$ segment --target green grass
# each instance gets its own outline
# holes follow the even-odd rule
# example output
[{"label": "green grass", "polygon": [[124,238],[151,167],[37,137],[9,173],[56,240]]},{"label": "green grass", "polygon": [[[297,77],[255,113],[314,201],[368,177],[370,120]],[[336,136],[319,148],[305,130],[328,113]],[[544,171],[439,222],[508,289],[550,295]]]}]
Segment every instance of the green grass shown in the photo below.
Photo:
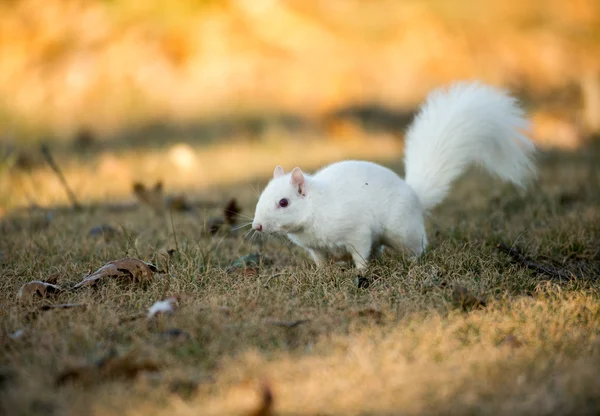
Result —
[{"label": "green grass", "polygon": [[[600,171],[596,168],[600,150],[597,145],[569,153],[546,153],[540,156],[540,180],[525,194],[482,174],[471,174],[457,182],[447,201],[433,213],[428,225],[430,250],[416,262],[389,251],[370,267],[371,285],[366,289],[356,288],[353,268],[336,264],[317,271],[303,252],[276,238],[253,244],[226,230],[212,237],[205,230],[206,219],[220,215],[220,209],[197,209],[190,213],[173,213],[173,223],[144,207],[116,214],[102,207],[82,212],[57,212],[48,221],[43,213],[13,213],[3,219],[0,237],[0,408],[4,414],[192,415],[205,414],[324,414],[597,414],[600,409],[600,383],[596,372],[600,362],[600,299],[597,280],[600,275]],[[55,276],[59,286],[70,287],[107,262],[128,256],[153,262],[167,271],[146,285],[109,281],[92,288],[69,291],[21,306],[15,296],[23,283]],[[151,361],[160,371],[143,372],[132,378],[116,378],[99,373],[57,386],[57,376],[73,366],[93,363],[111,353]],[[500,240],[519,247],[534,259],[573,272],[573,280],[560,281],[524,268],[495,247]],[[224,203],[235,195],[244,209],[242,214],[251,216],[256,198],[250,186],[236,186],[217,190],[209,196]],[[174,314],[149,321],[142,316],[156,300],[180,294],[179,306]],[[264,260],[259,270],[231,270],[228,266],[239,257],[260,251]],[[485,301],[486,307],[462,309],[453,294],[458,285]],[[90,237],[91,227],[108,223],[118,232],[111,238]],[[39,312],[41,304],[82,303],[87,307]],[[267,383],[273,395],[273,408],[261,408],[261,383]],[[190,337],[165,338],[164,331],[175,328],[185,331]],[[26,332],[16,340],[8,336],[21,328]],[[178,249],[167,264],[164,251]]]}]

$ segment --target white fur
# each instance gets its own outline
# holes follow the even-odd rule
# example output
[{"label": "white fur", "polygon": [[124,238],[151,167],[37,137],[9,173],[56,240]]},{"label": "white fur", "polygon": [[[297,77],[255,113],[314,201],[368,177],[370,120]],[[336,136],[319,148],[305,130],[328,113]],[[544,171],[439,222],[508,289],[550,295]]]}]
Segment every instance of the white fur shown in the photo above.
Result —
[{"label": "white fur", "polygon": [[447,90],[441,89],[433,91],[428,97],[407,133],[405,151],[406,181],[417,193],[425,209],[429,210],[444,200],[453,181],[462,174],[469,164],[474,163],[482,166],[491,173],[522,188],[527,179],[535,174],[535,167],[532,161],[534,145],[521,131],[527,128],[529,123],[523,116],[523,112],[514,98],[492,87],[476,83],[462,83],[455,84]]},{"label": "white fur", "polygon": [[[448,90],[436,90],[430,94],[407,134],[405,159],[407,175],[405,181],[389,169],[370,162],[360,161],[345,161],[332,164],[311,176],[303,173],[297,168],[286,175],[280,167],[275,168],[274,176],[263,192],[257,204],[253,227],[267,233],[285,233],[295,243],[307,249],[318,266],[329,255],[340,257],[350,254],[358,269],[364,269],[372,252],[386,246],[420,256],[427,244],[424,222],[424,216],[428,210],[441,202],[448,193],[451,183],[472,163],[480,164],[492,173],[523,187],[528,177],[536,173],[531,157],[535,146],[519,130],[528,126],[521,111],[513,98],[491,87],[475,83],[457,83]],[[289,200],[288,207],[282,208],[278,204],[283,197]]]}]

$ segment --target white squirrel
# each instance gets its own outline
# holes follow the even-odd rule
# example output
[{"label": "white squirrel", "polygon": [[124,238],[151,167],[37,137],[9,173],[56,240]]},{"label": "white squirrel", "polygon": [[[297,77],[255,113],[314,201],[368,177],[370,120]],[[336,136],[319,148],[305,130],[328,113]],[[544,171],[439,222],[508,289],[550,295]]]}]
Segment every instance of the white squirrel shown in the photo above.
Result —
[{"label": "white squirrel", "polygon": [[286,174],[280,165],[275,168],[273,177],[260,196],[252,225],[253,229],[265,233],[284,233],[296,244],[307,249],[318,267],[330,255],[339,258],[350,254],[358,270],[365,269],[373,252],[380,252],[384,245],[420,257],[427,245],[424,217],[429,211],[444,200],[453,181],[463,173],[470,164],[480,165],[493,174],[520,187],[525,187],[528,179],[537,175],[533,159],[536,146],[521,132],[529,126],[523,112],[514,98],[495,88],[475,82],[459,82],[446,89],[439,89],[430,93],[406,134],[405,157],[406,176],[404,180],[388,168],[366,161],[343,161],[332,164],[312,175],[305,174],[298,166]]}]

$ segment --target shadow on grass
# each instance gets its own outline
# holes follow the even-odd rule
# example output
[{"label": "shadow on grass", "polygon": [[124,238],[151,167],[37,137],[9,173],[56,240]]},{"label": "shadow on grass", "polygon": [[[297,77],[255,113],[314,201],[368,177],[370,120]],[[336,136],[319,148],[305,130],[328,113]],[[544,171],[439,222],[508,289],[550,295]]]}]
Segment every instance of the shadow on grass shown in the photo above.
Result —
[{"label": "shadow on grass", "polygon": [[177,143],[185,143],[193,145],[202,145],[242,138],[259,141],[273,129],[279,134],[299,137],[321,135],[325,137],[339,134],[335,127],[346,122],[365,134],[381,132],[402,135],[415,114],[414,109],[404,110],[393,109],[375,104],[356,104],[340,108],[318,118],[289,113],[260,113],[242,116],[226,116],[200,121],[181,123],[164,120],[158,120],[142,125],[125,129],[113,135],[99,136],[90,127],[81,127],[69,141],[55,141],[48,138],[47,143],[53,151],[59,154],[66,154],[74,151],[80,155],[89,152],[111,152],[135,149],[162,148]]}]

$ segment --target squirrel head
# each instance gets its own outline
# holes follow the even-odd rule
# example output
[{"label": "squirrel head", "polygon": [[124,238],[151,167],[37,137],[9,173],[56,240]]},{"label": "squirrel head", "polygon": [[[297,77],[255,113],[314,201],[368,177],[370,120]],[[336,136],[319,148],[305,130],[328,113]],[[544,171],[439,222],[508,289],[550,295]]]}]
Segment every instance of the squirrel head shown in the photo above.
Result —
[{"label": "squirrel head", "polygon": [[277,166],[274,171],[273,177],[262,193],[257,204],[252,228],[266,233],[294,233],[302,230],[310,213],[309,193],[310,189],[306,176],[299,167],[294,168],[290,173],[286,174],[281,166]]}]

